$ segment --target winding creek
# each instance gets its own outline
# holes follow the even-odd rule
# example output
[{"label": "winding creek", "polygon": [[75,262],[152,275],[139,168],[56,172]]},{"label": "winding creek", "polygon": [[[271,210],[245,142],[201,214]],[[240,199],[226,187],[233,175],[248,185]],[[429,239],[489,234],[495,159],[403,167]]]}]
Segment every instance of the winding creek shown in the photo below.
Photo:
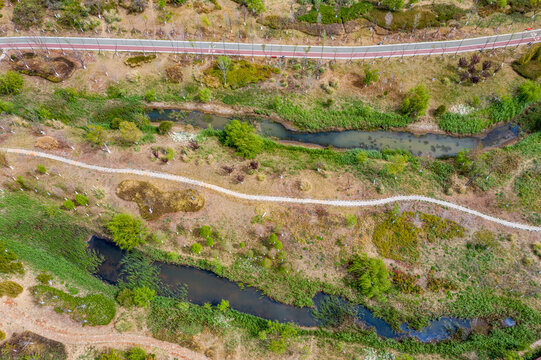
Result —
[{"label": "winding creek", "polygon": [[[172,291],[183,284],[187,285],[187,296],[189,301],[195,304],[202,305],[206,303],[217,305],[223,299],[228,300],[232,309],[266,319],[286,323],[290,322],[302,326],[313,327],[318,325],[318,321],[313,315],[312,309],[307,307],[301,308],[281,303],[267,297],[260,291],[252,287],[240,288],[235,282],[222,278],[211,272],[193,267],[158,262],[154,263],[160,270],[159,276],[165,287]],[[375,330],[378,335],[384,338],[402,339],[413,336],[423,342],[430,342],[442,340],[448,338],[459,328],[468,331],[472,328],[470,320],[445,317],[433,320],[425,327],[419,330],[410,329],[406,323],[402,324],[400,332],[394,331],[388,323],[381,319],[376,317],[367,309],[360,305],[355,305],[354,310],[356,314],[357,321],[366,326]],[[96,275],[104,281],[114,284],[119,280],[120,262],[125,252],[107,240],[94,235],[90,240],[88,247],[103,256],[104,260]],[[329,296],[319,292],[313,299],[316,308]]]},{"label": "winding creek", "polygon": [[[389,131],[362,131],[354,130],[308,133],[289,130],[281,124],[262,118],[257,120],[260,134],[267,137],[288,141],[347,149],[358,148],[369,150],[398,149],[407,150],[414,155],[436,157],[434,158],[454,156],[463,149],[474,149],[500,146],[518,137],[518,126],[506,124],[495,127],[481,137],[473,136],[459,137],[443,134],[435,134],[431,133],[418,135],[409,132]],[[232,118],[194,111],[186,113],[178,110],[170,109],[154,110],[148,113],[149,118],[153,121],[172,120],[202,128],[206,128],[210,125],[215,129],[223,129]]]}]

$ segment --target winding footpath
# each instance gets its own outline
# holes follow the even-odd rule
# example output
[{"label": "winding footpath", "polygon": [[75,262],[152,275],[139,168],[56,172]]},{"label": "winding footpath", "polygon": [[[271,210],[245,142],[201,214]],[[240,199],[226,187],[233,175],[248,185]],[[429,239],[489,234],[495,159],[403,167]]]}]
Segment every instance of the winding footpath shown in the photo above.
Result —
[{"label": "winding footpath", "polygon": [[430,55],[452,55],[463,52],[479,51],[510,47],[536,43],[541,41],[541,29],[520,32],[456,40],[451,40],[363,46],[343,46],[323,45],[319,46],[278,44],[270,43],[263,44],[243,42],[235,42],[176,40],[121,38],[61,37],[36,36],[4,37],[0,38],[0,49],[5,50],[15,49],[33,50],[92,51],[162,53],[209,55],[222,55],[256,57],[282,57],[344,60],[399,57]]},{"label": "winding footpath", "polygon": [[94,346],[98,345],[116,348],[120,346],[132,347],[141,346],[152,352],[157,348],[167,353],[170,359],[187,360],[204,360],[208,357],[173,343],[163,341],[147,336],[130,333],[120,333],[113,331],[110,327],[90,328],[86,328],[70,326],[52,321],[50,317],[36,317],[36,314],[29,315],[25,309],[19,307],[13,300],[9,299],[0,304],[0,317],[4,325],[10,323],[16,324],[17,328],[29,331],[44,337],[67,345],[88,346]]},{"label": "winding footpath", "polygon": [[334,200],[284,197],[276,196],[246,194],[238,192],[215,185],[177,175],[159,172],[126,168],[111,168],[88,164],[63,157],[38,151],[22,149],[6,148],[0,148],[0,150],[9,153],[44,158],[57,161],[74,166],[106,173],[137,175],[173,181],[185,184],[204,188],[239,199],[257,202],[274,202],[281,203],[322,205],[342,207],[362,207],[377,206],[399,202],[423,202],[437,205],[449,208],[475,216],[479,217],[485,220],[510,228],[535,232],[541,232],[541,227],[539,227],[503,220],[457,204],[420,195],[400,196],[395,196],[381,199],[363,200]]}]

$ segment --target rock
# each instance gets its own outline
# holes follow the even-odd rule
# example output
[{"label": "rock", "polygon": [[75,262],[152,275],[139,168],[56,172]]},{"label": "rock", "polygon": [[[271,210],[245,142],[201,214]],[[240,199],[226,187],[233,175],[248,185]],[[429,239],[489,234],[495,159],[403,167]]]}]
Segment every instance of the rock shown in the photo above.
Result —
[{"label": "rock", "polygon": [[46,150],[53,150],[58,149],[59,145],[58,141],[55,139],[49,136],[44,136],[38,138],[35,144],[35,147]]}]

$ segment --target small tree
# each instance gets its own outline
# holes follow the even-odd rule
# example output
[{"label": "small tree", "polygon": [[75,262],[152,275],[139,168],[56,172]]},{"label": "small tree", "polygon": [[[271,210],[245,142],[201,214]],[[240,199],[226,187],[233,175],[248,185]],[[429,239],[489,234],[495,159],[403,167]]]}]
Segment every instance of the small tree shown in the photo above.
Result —
[{"label": "small tree", "polygon": [[201,237],[206,238],[211,236],[212,234],[212,229],[211,227],[207,225],[203,225],[200,229],[199,234],[200,232]]},{"label": "small tree", "polygon": [[219,56],[217,60],[217,65],[220,70],[223,74],[224,86],[227,86],[227,72],[228,72],[231,65],[231,58],[227,56]]},{"label": "small tree", "polygon": [[202,245],[198,243],[193,243],[191,247],[191,252],[194,254],[199,254],[202,250]]},{"label": "small tree", "polygon": [[154,358],[152,354],[150,355],[146,353],[146,351],[139,347],[134,347],[127,352],[127,360],[147,360],[152,359]]},{"label": "small tree", "polygon": [[88,199],[85,195],[81,194],[77,194],[75,197],[75,203],[76,203],[80,206],[85,206],[89,204]]},{"label": "small tree", "polygon": [[129,145],[137,143],[142,136],[142,133],[134,123],[127,121],[122,121],[119,125],[120,133],[120,137],[122,142]]},{"label": "small tree", "polygon": [[245,3],[248,9],[256,14],[259,14],[265,11],[265,7],[263,1],[264,0],[244,0]]},{"label": "small tree", "polygon": [[63,202],[62,205],[66,210],[73,210],[75,207],[75,205],[73,201],[68,199]]},{"label": "small tree", "polygon": [[363,83],[367,86],[368,86],[375,82],[379,81],[379,72],[376,68],[372,70],[370,66],[368,64],[365,68],[365,76],[363,80]]},{"label": "small tree", "polygon": [[212,96],[210,89],[209,89],[205,87],[205,88],[200,89],[199,94],[199,98],[201,102],[206,103],[210,101]]},{"label": "small tree", "polygon": [[226,300],[222,299],[220,303],[217,307],[219,311],[224,312],[228,309],[230,305],[228,300]]},{"label": "small tree", "polygon": [[47,170],[45,166],[41,164],[39,164],[36,169],[39,173],[44,174],[48,171]]},{"label": "small tree", "polygon": [[521,84],[518,90],[519,96],[520,99],[525,102],[537,102],[541,97],[541,86],[539,83],[529,80],[528,80]]},{"label": "small tree", "polygon": [[225,134],[224,141],[224,145],[233,147],[237,150],[236,155],[243,156],[246,158],[252,158],[261,152],[263,144],[262,138],[254,133],[254,128],[247,123],[234,120],[225,126],[224,133]]},{"label": "small tree", "polygon": [[24,84],[24,80],[22,76],[18,72],[12,71],[7,71],[6,73],[0,76],[0,95],[12,95],[20,93],[23,88]]},{"label": "small tree", "polygon": [[364,163],[365,163],[368,158],[368,155],[366,151],[361,150],[361,151],[358,152],[356,156],[356,162],[360,165]]},{"label": "small tree", "polygon": [[382,260],[377,258],[369,258],[365,253],[360,255],[355,255],[350,263],[348,270],[354,277],[353,285],[360,290],[362,294],[368,297],[377,296],[387,291],[391,286],[388,271]]},{"label": "small tree", "polygon": [[156,294],[155,290],[145,286],[143,287],[137,287],[133,289],[133,302],[135,306],[140,307],[147,307],[154,298]]},{"label": "small tree", "polygon": [[412,117],[416,117],[421,116],[425,114],[428,108],[428,104],[430,99],[430,95],[428,91],[424,85],[420,84],[410,90],[406,96],[403,102],[401,110],[403,114]]},{"label": "small tree", "polygon": [[98,125],[90,125],[86,134],[86,139],[92,144],[100,146],[104,144],[106,140],[106,132],[104,128]]},{"label": "small tree", "polygon": [[171,130],[173,126],[173,122],[171,121],[161,121],[159,125],[158,130],[160,134],[164,135],[168,134]]},{"label": "small tree", "polygon": [[403,172],[405,168],[408,159],[409,158],[405,155],[396,154],[389,157],[389,161],[390,163],[386,165],[386,170],[389,175],[395,176]]},{"label": "small tree", "polygon": [[135,218],[126,213],[125,213],[115,215],[111,221],[107,224],[107,228],[110,232],[112,234],[113,240],[121,249],[130,250],[136,246],[144,242],[147,234],[148,234],[148,230],[141,219]]}]

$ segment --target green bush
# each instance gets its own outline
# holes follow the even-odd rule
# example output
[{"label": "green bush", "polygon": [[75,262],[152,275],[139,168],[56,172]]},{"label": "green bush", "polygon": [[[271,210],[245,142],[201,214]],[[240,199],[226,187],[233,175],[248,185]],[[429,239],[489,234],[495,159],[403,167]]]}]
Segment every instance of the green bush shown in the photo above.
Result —
[{"label": "green bush", "polygon": [[168,134],[171,130],[173,126],[173,122],[171,121],[161,121],[159,125],[158,130],[160,134],[164,135]]},{"label": "green bush", "polygon": [[211,90],[205,87],[205,88],[200,89],[199,94],[199,100],[204,103],[208,103],[211,99],[212,95]]},{"label": "green bush", "polygon": [[439,117],[443,115],[447,111],[446,106],[442,104],[443,105],[438,106],[434,112],[434,116],[437,117]]},{"label": "green bush", "polygon": [[[24,81],[22,76],[18,72],[12,71],[7,71],[6,73],[0,76],[0,95],[14,95],[20,93],[24,85]],[[23,0],[18,2],[15,8],[20,4],[21,4],[25,1]]]},{"label": "green bush", "polygon": [[365,65],[365,75],[363,79],[363,83],[367,86],[371,85],[371,84],[379,81],[379,71],[376,69],[371,69],[369,65]]},{"label": "green bush", "polygon": [[80,206],[85,206],[89,204],[89,202],[86,196],[82,194],[76,194],[75,199],[75,203],[76,203]]},{"label": "green bush", "polygon": [[403,114],[412,117],[416,117],[424,115],[426,112],[430,98],[429,92],[424,85],[420,84],[410,90],[403,101],[401,110]]},{"label": "green bush", "polygon": [[88,128],[86,135],[86,139],[92,144],[100,146],[105,143],[106,139],[106,134],[105,130],[102,126],[96,125],[89,125]]},{"label": "green bush", "polygon": [[32,288],[31,292],[38,302],[42,302],[46,305],[53,305],[56,311],[68,313],[73,320],[93,326],[109,324],[116,314],[115,306],[113,302],[101,294],[94,294],[83,297],[79,297],[73,296],[55,288],[44,285],[37,285]]},{"label": "green bush", "polygon": [[6,297],[14,298],[18,296],[23,291],[23,287],[20,285],[12,281],[4,281],[0,282],[0,298],[3,296],[8,296]]},{"label": "green bush", "polygon": [[125,360],[124,354],[120,351],[112,349],[105,353],[103,353],[101,354],[98,360]]},{"label": "green bush", "polygon": [[272,260],[270,258],[266,257],[265,257],[262,259],[261,266],[268,269],[269,268],[272,266]]},{"label": "green bush", "polygon": [[537,102],[541,97],[541,86],[539,83],[529,80],[528,80],[521,84],[518,90],[519,96],[520,99],[525,102]]},{"label": "green bush", "polygon": [[127,360],[149,360],[154,357],[149,356],[146,352],[146,351],[139,347],[134,347],[127,351],[126,356],[127,354]]},{"label": "green bush", "polygon": [[133,289],[133,302],[135,306],[140,307],[147,307],[154,298],[156,295],[156,290],[152,289],[145,286],[143,287],[137,287]]},{"label": "green bush", "polygon": [[0,329],[0,342],[1,342],[6,338],[6,334],[2,331]]},{"label": "green bush", "polygon": [[263,141],[260,136],[254,134],[254,128],[247,123],[236,120],[233,120],[225,126],[224,133],[224,144],[235,148],[237,155],[247,158],[252,158],[262,151]]},{"label": "green bush", "polygon": [[265,8],[263,0],[244,0],[244,2],[249,10],[256,14],[259,14],[265,11]]},{"label": "green bush", "polygon": [[7,101],[0,100],[0,113],[2,113],[11,114],[15,108],[15,107],[14,103]]},{"label": "green bush", "polygon": [[386,8],[392,11],[397,11],[401,10],[404,6],[404,0],[383,0],[382,3]]},{"label": "green bush", "polygon": [[113,240],[121,249],[130,250],[136,246],[144,242],[147,234],[148,234],[148,230],[141,219],[132,217],[129,213],[116,214],[111,221],[107,224],[107,228],[111,234]]},{"label": "green bush", "polygon": [[212,229],[211,227],[207,225],[202,225],[199,231],[201,237],[206,238],[211,237],[212,235]]},{"label": "green bush", "polygon": [[73,210],[75,207],[75,205],[73,201],[68,199],[63,202],[62,205],[66,210]]},{"label": "green bush", "polygon": [[39,173],[44,174],[48,171],[47,170],[45,166],[41,164],[40,164],[38,165],[37,165],[36,169]]},{"label": "green bush", "polygon": [[365,253],[360,255],[355,255],[351,261],[348,270],[354,277],[353,285],[364,295],[368,297],[378,296],[390,289],[391,285],[387,268],[381,259],[374,258],[370,258]]},{"label": "green bush", "polygon": [[229,307],[229,301],[222,299],[220,303],[217,307],[221,312],[225,312]]},{"label": "green bush", "polygon": [[207,246],[212,247],[214,246],[214,239],[212,237],[208,237],[207,236],[206,241]]},{"label": "green bush", "polygon": [[141,138],[143,134],[139,129],[135,123],[127,121],[121,121],[119,125],[120,133],[120,138],[123,143],[129,145],[136,144]]},{"label": "green bush", "polygon": [[199,254],[202,250],[202,245],[198,243],[193,243],[191,247],[191,252],[194,254]]},{"label": "green bush", "polygon": [[146,102],[152,102],[156,100],[156,90],[154,89],[150,89],[145,93],[144,98]]},{"label": "green bush", "polygon": [[49,284],[52,280],[52,275],[47,273],[39,273],[41,274],[37,275],[36,279],[40,284],[45,285],[49,285]]},{"label": "green bush", "polygon": [[356,225],[357,224],[357,220],[356,216],[352,214],[349,214],[345,216],[346,224],[346,226],[351,227]]}]

